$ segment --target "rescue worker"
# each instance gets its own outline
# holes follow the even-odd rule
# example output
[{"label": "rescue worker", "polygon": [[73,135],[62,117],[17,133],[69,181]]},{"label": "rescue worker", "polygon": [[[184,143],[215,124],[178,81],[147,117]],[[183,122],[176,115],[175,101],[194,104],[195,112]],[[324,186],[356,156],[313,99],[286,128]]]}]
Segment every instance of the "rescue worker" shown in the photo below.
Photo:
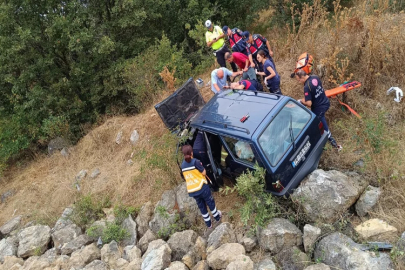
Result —
[{"label": "rescue worker", "polygon": [[226,86],[225,88],[236,89],[247,90],[258,91],[262,91],[263,89],[262,85],[256,80],[242,80],[238,82],[232,82],[230,86]]},{"label": "rescue worker", "polygon": [[304,85],[304,99],[298,99],[299,102],[308,107],[310,107],[313,113],[318,116],[323,125],[324,130],[328,135],[328,139],[332,146],[339,151],[342,149],[342,146],[337,144],[336,140],[332,136],[325,118],[325,114],[330,106],[330,102],[326,95],[320,79],[315,75],[310,75],[312,71],[313,65],[313,57],[307,53],[305,53],[300,56],[298,61],[294,73],[290,75],[292,77],[294,76],[298,82]]},{"label": "rescue worker", "polygon": [[266,54],[263,50],[259,50],[257,54],[257,59],[263,66],[264,71],[262,72],[257,72],[258,75],[260,75],[264,76],[264,81],[265,85],[270,92],[273,93],[278,94],[282,94],[280,88],[280,77],[276,70],[275,66],[273,64],[270,60],[266,58]]},{"label": "rescue worker", "polygon": [[198,159],[193,158],[193,148],[189,145],[184,145],[182,148],[182,152],[184,156],[184,160],[181,165],[182,172],[187,185],[187,189],[189,196],[194,198],[199,208],[205,223],[208,229],[213,229],[211,218],[209,213],[207,210],[207,205],[211,212],[217,223],[219,223],[221,219],[222,215],[221,211],[217,210],[214,199],[211,193],[206,177],[206,171],[201,163]]},{"label": "rescue worker", "polygon": [[215,94],[221,92],[226,84],[231,75],[233,77],[244,74],[243,73],[243,71],[232,72],[228,69],[224,67],[221,67],[221,68],[213,70],[211,73],[211,89],[214,93]]},{"label": "rescue worker", "polygon": [[217,183],[214,180],[215,178],[211,171],[212,170],[207,169],[210,164],[210,162],[209,157],[207,153],[206,143],[203,132],[198,130],[196,138],[194,141],[193,148],[193,155],[196,159],[200,160],[203,166],[206,170],[208,178],[212,180],[209,184],[213,191],[217,192],[218,190],[219,192],[219,187]]},{"label": "rescue worker", "polygon": [[[210,20],[205,21],[205,25],[208,30],[205,34],[206,42],[208,47],[210,47],[214,50],[214,54],[216,57],[218,64],[222,67],[226,67],[226,62],[224,58],[224,54],[227,52],[230,52],[225,42],[224,35],[225,37],[225,35],[220,27],[216,25],[214,26]],[[232,70],[237,72],[237,68],[235,64],[231,64]]]},{"label": "rescue worker", "polygon": [[268,59],[272,62],[274,67],[275,67],[275,65],[272,56],[273,58],[273,51],[272,51],[268,40],[259,34],[251,34],[247,31],[246,31],[242,33],[247,43],[247,47],[250,61],[255,64],[258,71],[264,71],[263,68],[262,64],[257,59],[257,54],[259,50],[263,50],[267,59]]},{"label": "rescue worker", "polygon": [[230,63],[234,62],[243,72],[242,77],[244,80],[249,78],[251,80],[256,80],[256,73],[254,67],[252,67],[248,57],[244,54],[239,52],[229,53],[228,51],[225,55],[225,57],[226,61]]},{"label": "rescue worker", "polygon": [[223,33],[227,35],[231,48],[232,52],[239,52],[244,54],[248,56],[247,44],[243,36],[243,32],[240,29],[236,28],[231,29],[227,26],[223,26]]}]

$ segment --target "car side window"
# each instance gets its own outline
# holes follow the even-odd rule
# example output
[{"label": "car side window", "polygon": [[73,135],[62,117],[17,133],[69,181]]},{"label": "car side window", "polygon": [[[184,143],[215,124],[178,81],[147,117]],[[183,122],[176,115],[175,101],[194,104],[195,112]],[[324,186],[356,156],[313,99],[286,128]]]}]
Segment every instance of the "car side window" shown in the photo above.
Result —
[{"label": "car side window", "polygon": [[275,166],[281,159],[284,154],[290,147],[292,143],[292,140],[295,140],[307,124],[311,117],[310,113],[309,113],[292,101],[289,101],[280,111],[275,117],[259,137],[259,144],[272,166]]},{"label": "car side window", "polygon": [[254,160],[254,156],[253,152],[249,143],[245,141],[239,140],[232,138],[223,136],[223,138],[230,149],[236,158],[252,163]]}]

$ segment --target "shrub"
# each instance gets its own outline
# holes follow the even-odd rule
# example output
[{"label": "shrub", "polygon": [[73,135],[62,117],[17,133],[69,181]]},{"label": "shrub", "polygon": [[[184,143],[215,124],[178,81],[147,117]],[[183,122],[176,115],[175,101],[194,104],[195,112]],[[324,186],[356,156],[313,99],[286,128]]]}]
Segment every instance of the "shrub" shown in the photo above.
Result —
[{"label": "shrub", "polygon": [[247,171],[237,178],[237,182],[234,188],[226,187],[223,191],[224,193],[237,191],[238,195],[242,196],[245,200],[240,210],[241,214],[241,220],[245,226],[247,225],[251,225],[254,232],[258,226],[264,226],[274,217],[279,213],[279,207],[272,195],[264,191],[265,185],[265,169],[256,164],[253,171]]},{"label": "shrub", "polygon": [[103,217],[104,217],[104,213],[102,209],[111,206],[110,200],[106,197],[99,200],[95,200],[91,195],[87,195],[82,197],[75,203],[74,210],[72,216],[72,221],[80,227],[84,227]]}]

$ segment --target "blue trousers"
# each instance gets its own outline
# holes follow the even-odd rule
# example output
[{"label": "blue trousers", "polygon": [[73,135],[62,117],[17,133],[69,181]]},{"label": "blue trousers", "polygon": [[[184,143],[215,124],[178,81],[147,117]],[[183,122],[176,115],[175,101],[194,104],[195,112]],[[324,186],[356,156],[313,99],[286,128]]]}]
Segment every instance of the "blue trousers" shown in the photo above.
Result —
[{"label": "blue trousers", "polygon": [[318,117],[322,123],[325,131],[328,135],[328,139],[331,144],[333,147],[337,147],[337,143],[335,139],[333,137],[329,129],[325,116],[325,112],[322,112],[318,113],[314,112]]},{"label": "blue trousers", "polygon": [[200,195],[193,197],[196,201],[201,213],[205,223],[207,227],[211,227],[211,218],[208,212],[207,207],[208,206],[212,214],[217,221],[219,221],[220,217],[219,213],[216,208],[214,199],[212,195],[211,190],[208,188],[204,188],[204,190]]}]

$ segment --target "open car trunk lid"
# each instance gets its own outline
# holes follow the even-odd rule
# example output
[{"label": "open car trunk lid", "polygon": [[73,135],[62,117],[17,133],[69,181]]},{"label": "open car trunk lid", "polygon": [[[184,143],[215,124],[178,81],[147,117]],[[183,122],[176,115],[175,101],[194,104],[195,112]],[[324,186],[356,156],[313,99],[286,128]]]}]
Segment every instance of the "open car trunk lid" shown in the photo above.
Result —
[{"label": "open car trunk lid", "polygon": [[192,78],[191,78],[179,88],[170,96],[161,102],[155,105],[155,108],[162,120],[164,122],[168,129],[173,130],[182,125],[182,124],[190,119],[190,117],[197,113],[201,107],[205,105],[205,101],[203,99]]}]

